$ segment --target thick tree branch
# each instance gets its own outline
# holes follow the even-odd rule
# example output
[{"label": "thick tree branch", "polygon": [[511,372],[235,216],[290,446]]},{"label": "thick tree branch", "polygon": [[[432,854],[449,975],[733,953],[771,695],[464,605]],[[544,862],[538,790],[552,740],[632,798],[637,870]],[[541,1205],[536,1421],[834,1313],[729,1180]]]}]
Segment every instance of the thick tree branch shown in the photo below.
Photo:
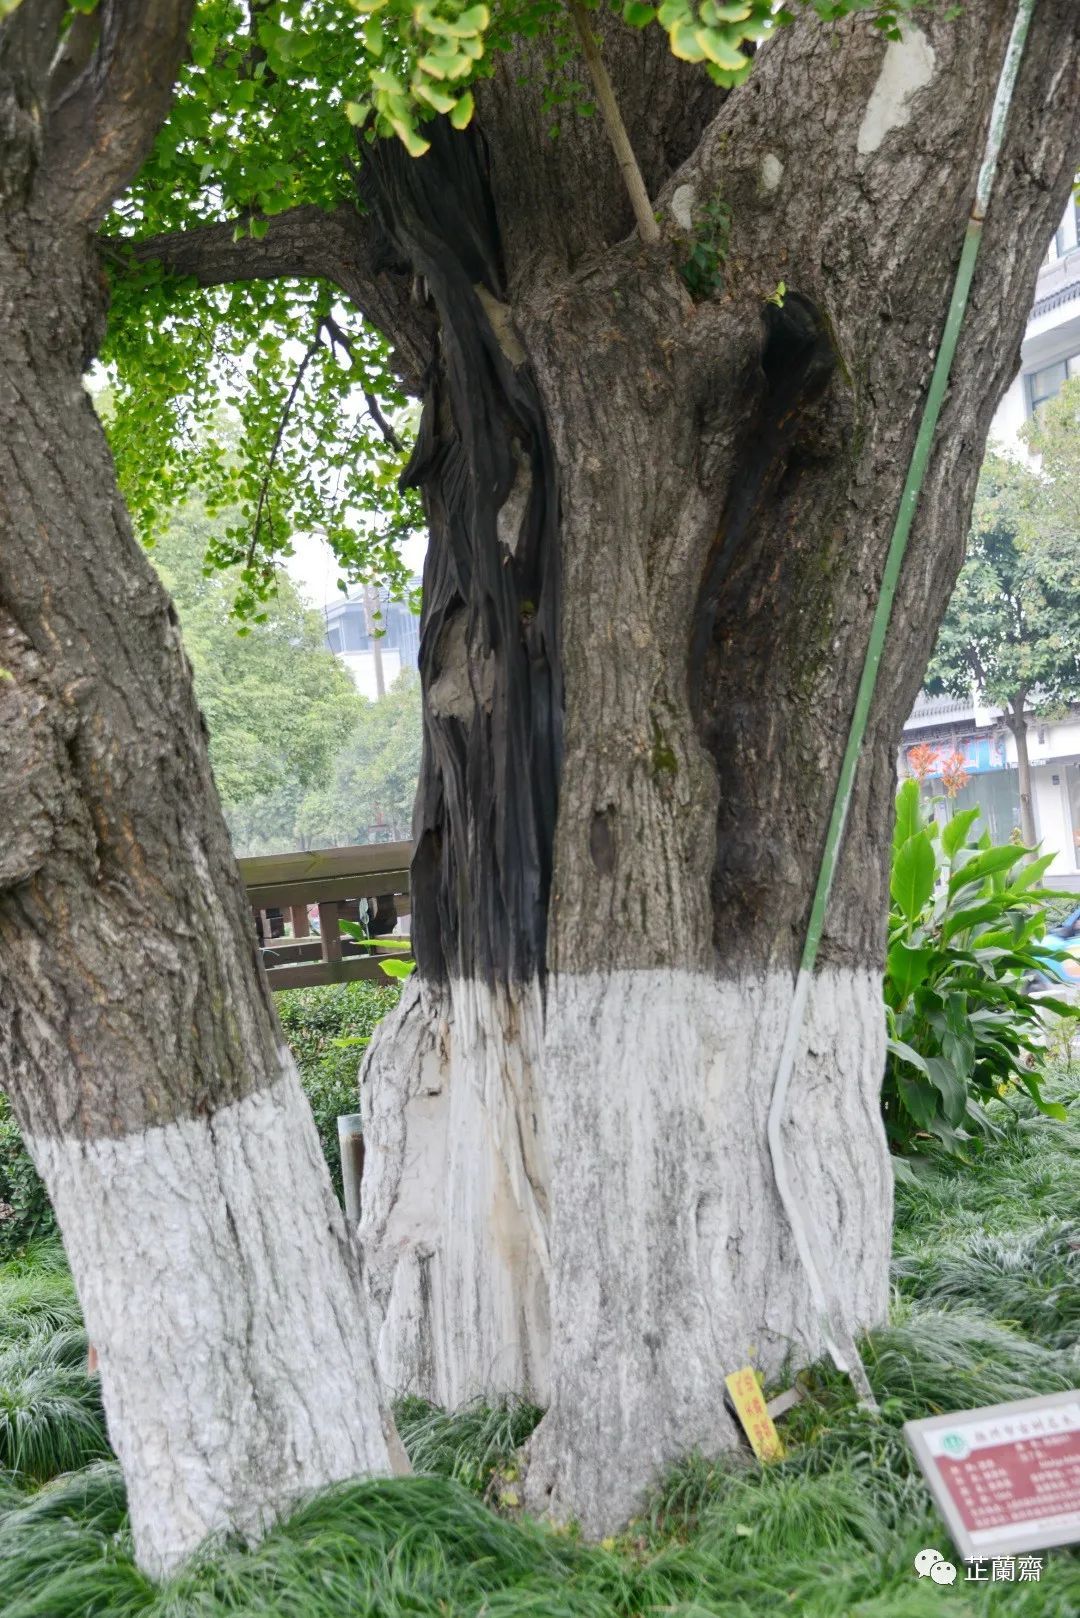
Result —
[{"label": "thick tree branch", "polygon": [[100,24],[98,11],[77,13],[62,39],[51,66],[49,85],[50,97],[54,105],[59,105],[62,98],[88,66],[98,43]]},{"label": "thick tree branch", "polygon": [[89,61],[54,105],[50,117],[47,144],[52,193],[59,205],[89,225],[99,219],[139,169],[168,110],[195,0],[103,0],[97,47]]},{"label": "thick tree branch", "polygon": [[63,0],[43,0],[40,5],[21,4],[0,21],[0,151],[4,159],[0,176],[0,218],[14,205],[21,206],[26,200],[40,171],[43,123],[42,107],[47,99],[47,77],[65,8]]},{"label": "thick tree branch", "polygon": [[364,317],[387,337],[396,350],[399,374],[408,391],[417,392],[428,363],[435,327],[432,315],[412,297],[411,277],[382,267],[376,221],[345,204],[328,213],[307,204],[271,218],[263,238],[236,237],[233,223],[216,223],[127,243],[122,239],[105,239],[106,253],[119,262],[125,254],[139,263],[158,261],[177,275],[190,276],[205,286],[284,278],[316,278],[335,284]]},{"label": "thick tree branch", "polygon": [[25,77],[37,86],[47,70],[57,43],[59,31],[66,8],[66,0],[38,0],[37,4],[23,2],[0,23],[0,68],[16,77]]}]

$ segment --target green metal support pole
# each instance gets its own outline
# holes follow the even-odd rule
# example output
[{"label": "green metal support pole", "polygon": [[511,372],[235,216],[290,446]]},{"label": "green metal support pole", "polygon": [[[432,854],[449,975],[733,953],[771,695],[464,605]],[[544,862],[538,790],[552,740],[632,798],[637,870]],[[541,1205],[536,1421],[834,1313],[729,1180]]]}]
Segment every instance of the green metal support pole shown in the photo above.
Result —
[{"label": "green metal support pole", "polygon": [[770,1106],[768,1136],[774,1176],[814,1297],[827,1347],[836,1366],[850,1375],[863,1403],[877,1409],[869,1382],[851,1334],[834,1320],[817,1247],[791,1183],[782,1128],[809,993],[888,629],[894,598],[947,387],[982,238],[982,232],[1015,85],[1036,0],[1020,0],[997,87],[985,149],[942,336],[889,547],[838,782]]}]

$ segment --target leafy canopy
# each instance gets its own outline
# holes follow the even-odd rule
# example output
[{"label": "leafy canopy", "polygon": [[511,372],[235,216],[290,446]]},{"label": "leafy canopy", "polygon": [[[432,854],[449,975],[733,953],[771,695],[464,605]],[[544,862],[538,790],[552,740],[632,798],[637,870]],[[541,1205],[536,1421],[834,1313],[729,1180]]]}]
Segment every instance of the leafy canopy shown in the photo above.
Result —
[{"label": "leafy canopy", "polygon": [[[425,122],[443,112],[460,128],[473,117],[473,86],[492,72],[495,57],[525,38],[540,42],[547,63],[545,93],[554,106],[570,102],[575,116],[592,114],[569,8],[558,0],[510,0],[494,5],[453,0],[200,0],[172,111],[140,175],[105,224],[113,286],[112,318],[103,357],[116,406],[109,431],[123,488],[140,535],[152,541],[171,509],[198,487],[215,522],[207,562],[236,572],[235,611],[254,619],[275,586],[276,568],[296,531],[324,534],[347,580],[407,583],[399,544],[422,521],[418,501],[397,488],[409,445],[404,398],[386,340],[343,306],[336,291],[315,281],[249,281],[211,289],[133,258],[123,243],[218,222],[232,225],[237,237],[264,237],[272,217],[304,203],[323,209],[356,202],[355,174],[365,139],[400,138],[414,155],[426,150]],[[662,26],[677,57],[700,64],[721,86],[739,83],[752,69],[751,46],[793,16],[773,0],[666,0],[659,6],[616,0],[611,9],[630,27]],[[919,0],[790,0],[827,21],[866,11],[889,34]],[[221,408],[239,427],[231,447],[221,443]]]},{"label": "leafy canopy", "polygon": [[1068,396],[1054,402],[1054,417],[1036,423],[1028,438],[1032,448],[1045,453],[1040,470],[1002,454],[990,454],[984,466],[975,503],[967,556],[948,608],[929,670],[929,683],[966,697],[974,685],[986,699],[1006,709],[1021,700],[1044,710],[1080,699],[1080,520],[1067,493],[1080,469],[1080,386],[1070,383]]}]

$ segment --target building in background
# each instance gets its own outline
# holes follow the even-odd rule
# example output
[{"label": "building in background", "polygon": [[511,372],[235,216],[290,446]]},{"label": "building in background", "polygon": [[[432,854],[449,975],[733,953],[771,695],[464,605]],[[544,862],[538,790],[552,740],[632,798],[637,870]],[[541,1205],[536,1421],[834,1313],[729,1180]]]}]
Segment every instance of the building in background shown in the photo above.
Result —
[{"label": "building in background", "polygon": [[[385,590],[367,586],[348,597],[342,596],[326,605],[324,611],[327,647],[344,662],[361,693],[375,701],[388,690],[403,668],[418,668],[420,618],[410,610],[407,601],[392,601]],[[410,580],[410,588],[419,588],[419,580]]]},{"label": "building in background", "polygon": [[[927,794],[940,799],[945,789],[945,773],[951,769],[968,778],[947,804],[939,801],[939,814],[977,806],[995,842],[1005,842],[1020,831],[1020,809],[1015,741],[998,708],[977,708],[973,702],[921,693],[903,732],[900,774],[923,776]],[[1080,710],[1057,721],[1029,719],[1028,742],[1036,832],[1044,852],[1056,855],[1045,880],[1055,886],[1080,890]]]},{"label": "building in background", "polygon": [[[960,764],[967,781],[951,800],[953,808],[979,807],[995,841],[1006,841],[1021,826],[1015,742],[998,709],[946,696],[930,696],[922,692],[904,729],[900,757],[900,775],[922,774],[932,755],[933,763],[925,778],[928,793],[943,792],[943,772]],[[1021,349],[1021,370],[1004,395],[992,423],[989,436],[1001,446],[1024,453],[1019,431],[1042,403],[1055,396],[1069,377],[1080,375],[1080,235],[1077,204],[1072,201],[1039,270],[1034,302]],[[1080,710],[1057,721],[1047,722],[1030,715],[1028,737],[1036,831],[1044,852],[1056,854],[1046,881],[1080,890]]]},{"label": "building in background", "polygon": [[1021,353],[1021,370],[1002,399],[991,426],[990,437],[1009,447],[1018,448],[1018,432],[1039,405],[1057,394],[1067,378],[1080,374],[1080,253],[1077,204],[1072,202],[1049,248],[1038,275],[1035,299],[1025,332]]}]

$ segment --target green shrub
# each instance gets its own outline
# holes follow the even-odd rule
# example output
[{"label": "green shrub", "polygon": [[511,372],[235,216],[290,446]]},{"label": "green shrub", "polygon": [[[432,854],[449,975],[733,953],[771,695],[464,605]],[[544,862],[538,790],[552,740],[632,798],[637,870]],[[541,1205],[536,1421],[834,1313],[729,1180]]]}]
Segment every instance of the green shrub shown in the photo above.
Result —
[{"label": "green shrub", "polygon": [[909,1254],[894,1261],[893,1272],[903,1292],[931,1303],[972,1305],[997,1321],[1022,1328],[1031,1337],[1052,1348],[1068,1348],[1080,1339],[1080,1223],[1053,1219],[1026,1232],[992,1235],[978,1229],[951,1247]]},{"label": "green shrub", "polygon": [[363,1048],[380,1019],[398,1003],[402,986],[389,980],[384,984],[361,981],[285,992],[277,996],[277,1007],[283,1030],[296,1060],[338,1196],[342,1196],[341,1169],[336,1120],[339,1114],[358,1111],[358,1070]]},{"label": "green shrub", "polygon": [[10,1257],[32,1240],[55,1233],[55,1220],[45,1188],[25,1149],[6,1096],[0,1090],[0,1263]]},{"label": "green shrub", "polygon": [[98,1381],[86,1373],[87,1342],[82,1330],[50,1333],[42,1329],[0,1346],[0,1468],[13,1474],[17,1481],[36,1484],[109,1455]]},{"label": "green shrub", "polygon": [[985,1104],[1022,1087],[1048,1116],[1065,1117],[1061,1106],[1043,1101],[1038,1074],[1045,1060],[1048,1015],[1075,1016],[1074,1008],[1056,1000],[1033,1001],[1025,991],[1025,977],[1039,966],[1037,949],[1046,927],[1046,898],[1035,887],[1053,856],[1024,863],[1028,851],[1016,844],[992,847],[988,832],[975,839],[976,809],[955,814],[942,828],[926,815],[916,781],[906,781],[897,796],[885,993],[889,1053],[881,1103],[892,1148],[911,1152],[921,1137],[934,1136],[952,1151],[998,1132]]}]

